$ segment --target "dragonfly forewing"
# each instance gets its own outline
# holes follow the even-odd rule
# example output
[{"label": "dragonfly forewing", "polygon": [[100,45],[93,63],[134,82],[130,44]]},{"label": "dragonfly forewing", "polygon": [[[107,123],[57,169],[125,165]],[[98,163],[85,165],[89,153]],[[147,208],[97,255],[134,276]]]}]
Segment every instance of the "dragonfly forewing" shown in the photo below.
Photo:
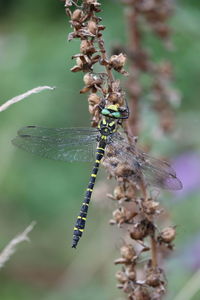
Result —
[{"label": "dragonfly forewing", "polygon": [[23,128],[18,131],[18,136],[11,141],[16,146],[26,151],[42,157],[48,158],[56,160],[69,161],[93,161],[95,155],[96,143],[98,134],[98,130],[91,128],[47,128],[32,126],[28,126]]}]

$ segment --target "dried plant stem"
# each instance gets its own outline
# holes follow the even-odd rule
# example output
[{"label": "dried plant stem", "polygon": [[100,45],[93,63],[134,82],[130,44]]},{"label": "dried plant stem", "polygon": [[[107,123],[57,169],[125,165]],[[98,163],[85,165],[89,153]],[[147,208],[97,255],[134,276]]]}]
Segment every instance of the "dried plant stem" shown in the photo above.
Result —
[{"label": "dried plant stem", "polygon": [[153,268],[157,268],[158,264],[157,259],[157,242],[154,235],[152,236],[150,236],[151,248],[151,256],[152,266]]},{"label": "dried plant stem", "polygon": [[16,250],[17,245],[24,241],[29,241],[29,239],[28,235],[33,229],[36,224],[36,222],[32,222],[23,232],[18,235],[13,239],[12,239],[6,247],[1,251],[0,256],[0,268],[2,268],[5,264],[15,252]]},{"label": "dried plant stem", "polygon": [[32,95],[33,94],[39,93],[45,90],[54,90],[55,88],[56,87],[44,86],[41,86],[34,88],[30,90],[28,90],[28,91],[13,98],[7,101],[3,104],[0,107],[0,112],[4,111],[5,110],[11,106],[12,105]]},{"label": "dried plant stem", "polygon": [[[102,55],[102,59],[105,61],[108,61],[108,59],[105,47],[104,46],[104,40],[101,38],[99,38],[98,41],[99,48]],[[105,65],[106,70],[110,83],[114,82],[115,79],[114,78],[113,74],[111,70],[108,66],[109,65]]]}]

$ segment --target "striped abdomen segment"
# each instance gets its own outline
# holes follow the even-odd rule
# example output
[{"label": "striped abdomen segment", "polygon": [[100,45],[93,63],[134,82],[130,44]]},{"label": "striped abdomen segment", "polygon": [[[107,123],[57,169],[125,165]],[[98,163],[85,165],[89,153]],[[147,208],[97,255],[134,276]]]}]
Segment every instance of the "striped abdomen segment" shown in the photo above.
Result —
[{"label": "striped abdomen segment", "polygon": [[100,142],[100,144],[98,148],[97,146],[96,158],[92,173],[90,177],[90,181],[87,188],[85,196],[80,212],[79,217],[78,215],[77,220],[74,228],[73,237],[72,248],[76,248],[77,245],[82,234],[84,230],[87,216],[89,203],[90,201],[95,182],[97,174],[99,169],[100,161],[102,158],[104,154],[105,150],[105,143],[101,143],[103,144],[102,146]]}]

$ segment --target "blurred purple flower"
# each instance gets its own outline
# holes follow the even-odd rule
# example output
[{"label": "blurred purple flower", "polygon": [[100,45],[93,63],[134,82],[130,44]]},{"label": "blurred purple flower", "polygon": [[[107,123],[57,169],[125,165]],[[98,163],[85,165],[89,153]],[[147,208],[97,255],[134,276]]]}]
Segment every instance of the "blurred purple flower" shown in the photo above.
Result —
[{"label": "blurred purple flower", "polygon": [[182,261],[190,270],[195,271],[199,269],[200,267],[200,235],[199,235],[194,238],[196,239],[194,239],[188,243],[188,245],[181,255],[180,258],[182,258]]},{"label": "blurred purple flower", "polygon": [[179,196],[184,196],[196,189],[200,187],[200,155],[194,152],[188,152],[181,155],[174,160],[173,165],[174,169],[176,170],[177,176],[181,181],[183,184],[183,189],[175,194]]}]

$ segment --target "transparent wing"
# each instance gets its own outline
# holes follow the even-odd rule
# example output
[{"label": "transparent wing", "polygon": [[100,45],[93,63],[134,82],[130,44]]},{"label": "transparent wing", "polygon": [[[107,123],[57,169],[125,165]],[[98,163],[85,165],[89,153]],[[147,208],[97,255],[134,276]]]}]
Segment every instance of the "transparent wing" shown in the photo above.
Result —
[{"label": "transparent wing", "polygon": [[56,160],[69,161],[92,161],[95,153],[97,136],[98,136],[98,130],[93,128],[46,128],[34,126],[28,126],[23,128],[18,131],[18,136],[13,139],[12,142],[14,145],[28,152],[30,152],[39,156]]},{"label": "transparent wing", "polygon": [[165,189],[174,190],[178,190],[182,188],[182,184],[180,180],[176,177],[176,173],[172,167],[166,162],[152,157],[136,148],[135,145],[130,145],[128,142],[126,137],[119,133],[115,133],[111,138],[109,146],[108,144],[108,150],[110,147],[111,153],[114,149],[114,155],[122,162],[129,164],[133,169],[134,174],[139,176],[142,174],[146,182],[154,186]]},{"label": "transparent wing", "polygon": [[145,153],[141,152],[140,155],[141,155],[143,160],[145,160],[141,162],[141,167],[145,178],[151,185],[163,188],[164,189],[174,190],[178,190],[182,189],[182,184],[180,180],[176,177],[176,173],[174,169],[166,162],[158,159],[156,159],[150,156]]}]

